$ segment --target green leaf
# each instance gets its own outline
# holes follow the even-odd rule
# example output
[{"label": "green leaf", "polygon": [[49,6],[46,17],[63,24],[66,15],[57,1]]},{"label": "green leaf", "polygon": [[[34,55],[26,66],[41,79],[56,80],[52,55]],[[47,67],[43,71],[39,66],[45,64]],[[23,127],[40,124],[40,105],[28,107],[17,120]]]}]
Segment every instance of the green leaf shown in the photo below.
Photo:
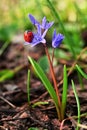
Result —
[{"label": "green leaf", "polygon": [[9,46],[10,42],[8,41],[6,41],[0,49],[0,56],[4,53],[5,49]]},{"label": "green leaf", "polygon": [[28,101],[29,106],[30,104],[30,70],[28,70],[27,83],[27,91]]},{"label": "green leaf", "polygon": [[[44,72],[48,72],[49,70],[49,63],[47,57],[48,56],[43,56],[38,60],[37,64],[38,63],[43,70]],[[57,60],[55,59],[54,58],[53,66],[56,66],[57,64]]]},{"label": "green leaf", "polygon": [[34,107],[36,107],[37,106],[49,104],[47,101],[42,101],[44,102],[40,101],[35,103],[31,106]]},{"label": "green leaf", "polygon": [[6,70],[1,70],[0,73],[0,77],[3,76],[3,75],[8,73],[9,71],[9,69],[4,69]]},{"label": "green leaf", "polygon": [[[72,84],[72,86],[76,100],[77,104],[78,114],[78,125],[80,122],[80,104],[79,99],[77,94],[75,85],[74,84],[73,80],[71,80]],[[77,126],[76,130],[79,130],[79,127]]]},{"label": "green leaf", "polygon": [[80,67],[76,64],[76,68],[82,76],[86,79],[87,79],[87,74],[84,73]]},{"label": "green leaf", "polygon": [[57,96],[53,87],[47,77],[44,72],[40,66],[35,60],[30,57],[28,57],[28,58],[34,69],[36,73],[41,80],[47,90],[54,102],[56,107],[57,110],[59,105],[58,103]]},{"label": "green leaf", "polygon": [[66,65],[64,65],[63,74],[63,87],[62,100],[62,104],[61,109],[62,121],[64,118],[65,112],[67,99],[67,93],[68,83],[67,72]]},{"label": "green leaf", "polygon": [[15,74],[19,72],[20,70],[24,68],[24,65],[21,65],[17,67],[12,70],[8,69],[2,70],[0,72],[0,82],[7,81],[5,80],[12,79],[15,75]]},{"label": "green leaf", "polygon": [[9,79],[13,78],[15,74],[14,71],[10,70],[6,70],[8,69],[0,71],[0,82],[2,82]]},{"label": "green leaf", "polygon": [[49,69],[49,65],[48,61],[47,56],[45,56],[41,57],[38,61],[38,62],[40,66],[43,70],[45,72],[47,72]]},{"label": "green leaf", "polygon": [[77,77],[78,76],[79,83],[81,87],[82,91],[84,89],[84,85],[82,76],[77,69],[77,75],[78,73]]}]

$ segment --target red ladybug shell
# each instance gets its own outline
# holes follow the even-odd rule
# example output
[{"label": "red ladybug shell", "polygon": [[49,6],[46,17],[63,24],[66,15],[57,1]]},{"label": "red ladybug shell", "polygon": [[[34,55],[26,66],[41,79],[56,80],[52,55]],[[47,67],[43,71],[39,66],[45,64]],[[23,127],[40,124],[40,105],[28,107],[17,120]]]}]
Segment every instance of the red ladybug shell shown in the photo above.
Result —
[{"label": "red ladybug shell", "polygon": [[25,31],[24,35],[24,39],[26,42],[30,42],[31,44],[32,41],[34,36],[32,32],[30,31]]}]

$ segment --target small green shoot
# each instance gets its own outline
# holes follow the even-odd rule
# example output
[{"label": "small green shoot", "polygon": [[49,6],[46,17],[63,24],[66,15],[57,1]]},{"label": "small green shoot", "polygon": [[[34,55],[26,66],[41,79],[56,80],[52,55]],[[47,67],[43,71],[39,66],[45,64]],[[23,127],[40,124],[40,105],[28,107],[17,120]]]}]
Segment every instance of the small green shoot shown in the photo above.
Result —
[{"label": "small green shoot", "polygon": [[28,70],[27,83],[27,91],[28,103],[30,106],[30,70]]},{"label": "small green shoot", "polygon": [[80,67],[76,64],[76,68],[82,76],[86,79],[87,79],[87,74],[84,73]]},{"label": "small green shoot", "polygon": [[78,69],[77,71],[79,82],[80,85],[82,90],[84,89],[84,86],[82,76],[79,72]]},{"label": "small green shoot", "polygon": [[63,87],[62,98],[62,102],[61,111],[62,121],[64,118],[65,112],[67,100],[67,91],[68,85],[67,72],[66,65],[64,65],[63,76]]},{"label": "small green shoot", "polygon": [[[77,94],[75,85],[74,84],[73,80],[71,80],[73,91],[76,99],[78,111],[78,124],[81,124],[80,123],[80,104],[79,99]],[[79,126],[77,124],[77,126],[76,130],[79,130]]]},{"label": "small green shoot", "polygon": [[32,105],[33,108],[37,106],[44,105],[50,104],[46,101],[42,101],[44,102],[40,101],[35,103]]}]

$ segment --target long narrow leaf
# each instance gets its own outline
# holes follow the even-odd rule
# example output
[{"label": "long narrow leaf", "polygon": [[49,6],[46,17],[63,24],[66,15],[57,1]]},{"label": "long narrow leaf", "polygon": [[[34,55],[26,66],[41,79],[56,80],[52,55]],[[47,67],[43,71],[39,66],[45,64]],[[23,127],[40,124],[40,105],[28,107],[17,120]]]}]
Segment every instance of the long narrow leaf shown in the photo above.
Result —
[{"label": "long narrow leaf", "polygon": [[87,79],[87,74],[84,73],[80,67],[76,64],[76,68],[85,79]]},{"label": "long narrow leaf", "polygon": [[67,93],[68,83],[67,72],[66,65],[64,65],[63,76],[63,87],[62,100],[61,112],[62,120],[64,119],[65,112],[67,99]]},{"label": "long narrow leaf", "polygon": [[0,82],[3,82],[7,80],[12,79],[15,75],[17,73],[26,66],[22,65],[21,65],[12,70],[9,69],[3,70],[0,71]]},{"label": "long narrow leaf", "polygon": [[77,69],[77,71],[79,83],[81,87],[82,91],[84,89],[84,85],[83,81],[82,76],[79,72]]},{"label": "long narrow leaf", "polygon": [[15,74],[13,70],[9,70],[5,69],[7,70],[2,70],[0,73],[0,82],[3,82],[9,79],[12,79],[13,78]]},{"label": "long narrow leaf", "polygon": [[[77,94],[75,85],[74,84],[73,80],[71,80],[72,84],[72,86],[76,100],[77,104],[78,112],[78,123],[79,125],[80,121],[80,104],[79,99]],[[77,124],[77,126],[76,130],[80,129],[79,128],[78,126]]]},{"label": "long narrow leaf", "polygon": [[36,73],[41,80],[44,85],[49,93],[55,104],[56,108],[58,108],[58,103],[57,96],[53,87],[45,74],[42,69],[36,61],[30,57],[28,57],[28,58],[34,69]]},{"label": "long narrow leaf", "polygon": [[4,53],[5,49],[9,46],[10,42],[8,41],[6,41],[0,49],[0,56]]},{"label": "long narrow leaf", "polygon": [[29,106],[30,104],[30,70],[28,70],[27,83],[27,91],[28,101]]},{"label": "long narrow leaf", "polygon": [[50,104],[46,101],[41,101],[34,103],[32,106],[33,108],[40,105],[43,105]]}]

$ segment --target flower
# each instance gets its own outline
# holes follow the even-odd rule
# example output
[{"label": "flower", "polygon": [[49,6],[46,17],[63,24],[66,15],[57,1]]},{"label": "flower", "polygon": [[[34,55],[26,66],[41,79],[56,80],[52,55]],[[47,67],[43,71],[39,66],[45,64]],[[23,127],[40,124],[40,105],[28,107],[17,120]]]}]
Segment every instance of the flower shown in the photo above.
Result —
[{"label": "flower", "polygon": [[55,48],[59,47],[61,43],[64,38],[64,35],[60,33],[58,34],[57,35],[56,31],[55,29],[53,34],[52,41],[52,47]]},{"label": "flower", "polygon": [[[46,41],[44,37],[45,37],[45,33],[44,35],[45,31],[42,35],[41,33],[41,29],[39,23],[37,26],[37,32],[36,33],[32,33],[33,36],[32,39],[30,39],[31,37],[28,38],[28,35],[29,37],[29,31],[26,32],[25,30],[24,36],[27,36],[23,38],[25,38],[25,45],[31,44],[32,46],[32,47],[40,43],[44,43],[45,45]],[[30,40],[28,42],[27,38],[28,39]],[[31,34],[31,31],[30,33]],[[30,35],[30,36],[31,36],[31,35]]]},{"label": "flower", "polygon": [[35,17],[30,14],[29,13],[29,18],[33,25],[35,25],[37,29],[37,31],[38,32],[34,33],[30,31],[25,31],[24,36],[25,41],[25,45],[32,44],[30,45],[34,46],[40,43],[44,43],[45,45],[46,41],[45,38],[43,37],[45,37],[48,30],[53,24],[55,22],[47,22],[46,18],[45,16],[42,20],[42,24],[39,23],[35,18]]}]

